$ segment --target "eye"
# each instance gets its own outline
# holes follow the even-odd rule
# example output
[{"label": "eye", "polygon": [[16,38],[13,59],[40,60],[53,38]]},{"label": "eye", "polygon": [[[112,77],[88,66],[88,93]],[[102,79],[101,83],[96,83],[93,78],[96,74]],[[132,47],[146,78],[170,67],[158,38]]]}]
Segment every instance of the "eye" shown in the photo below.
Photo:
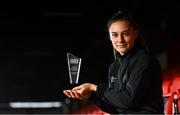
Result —
[{"label": "eye", "polygon": [[124,31],[123,36],[126,37],[130,36],[130,32],[125,32]]},{"label": "eye", "polygon": [[116,33],[111,33],[112,38],[113,37],[117,37],[119,35]]}]

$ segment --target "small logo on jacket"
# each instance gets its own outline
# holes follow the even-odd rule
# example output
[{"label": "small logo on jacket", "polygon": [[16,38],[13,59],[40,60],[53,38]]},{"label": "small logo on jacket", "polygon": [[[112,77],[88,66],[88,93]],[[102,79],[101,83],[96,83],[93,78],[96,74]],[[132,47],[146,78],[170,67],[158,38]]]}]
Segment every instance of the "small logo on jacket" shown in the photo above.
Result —
[{"label": "small logo on jacket", "polygon": [[113,82],[117,82],[116,81],[117,78],[112,76],[111,79],[111,83]]},{"label": "small logo on jacket", "polygon": [[117,78],[112,76],[109,81],[109,88],[111,88],[113,83],[114,81],[115,83]]}]

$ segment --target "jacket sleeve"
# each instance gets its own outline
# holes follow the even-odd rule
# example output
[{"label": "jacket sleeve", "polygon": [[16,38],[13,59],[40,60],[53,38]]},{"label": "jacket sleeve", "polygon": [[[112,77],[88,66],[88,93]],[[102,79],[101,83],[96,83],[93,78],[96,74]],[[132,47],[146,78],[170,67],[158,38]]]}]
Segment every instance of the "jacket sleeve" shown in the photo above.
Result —
[{"label": "jacket sleeve", "polygon": [[117,89],[119,88],[108,88],[108,85],[104,84],[98,85],[96,93],[97,99],[98,97],[100,101],[98,104],[99,107],[102,108],[106,109],[107,107],[106,108],[101,105],[105,104],[111,106],[116,110],[118,110],[118,112],[122,112],[127,111],[127,109],[134,107],[138,102],[143,97],[147,94],[153,80],[155,80],[153,76],[156,76],[153,74],[157,74],[158,70],[157,65],[158,64],[148,58],[146,59],[147,58],[139,60],[135,63],[132,70],[128,81],[126,86],[125,90],[121,91]]}]

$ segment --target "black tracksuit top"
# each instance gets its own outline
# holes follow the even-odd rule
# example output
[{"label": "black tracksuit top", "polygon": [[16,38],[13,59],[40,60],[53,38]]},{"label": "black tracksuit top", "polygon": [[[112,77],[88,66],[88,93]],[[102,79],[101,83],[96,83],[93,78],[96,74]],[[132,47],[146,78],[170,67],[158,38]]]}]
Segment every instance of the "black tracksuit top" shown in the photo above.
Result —
[{"label": "black tracksuit top", "polygon": [[152,55],[142,48],[136,45],[126,54],[122,56],[117,57],[117,59],[111,64],[109,68],[108,83],[102,83],[98,85],[97,86],[97,92],[92,94],[91,98],[102,110],[106,112],[115,114],[120,113],[130,114],[147,113],[163,113],[164,109],[163,107],[162,88],[162,81],[161,68],[158,62]]}]

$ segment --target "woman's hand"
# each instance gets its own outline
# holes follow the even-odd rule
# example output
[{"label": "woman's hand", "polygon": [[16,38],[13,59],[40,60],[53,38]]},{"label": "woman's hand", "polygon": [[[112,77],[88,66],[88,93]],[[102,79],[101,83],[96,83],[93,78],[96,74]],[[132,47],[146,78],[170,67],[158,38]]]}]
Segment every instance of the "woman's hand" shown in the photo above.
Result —
[{"label": "woman's hand", "polygon": [[86,84],[83,84],[79,86],[75,87],[71,90],[64,90],[63,93],[70,98],[78,99],[83,100],[84,99],[88,99],[90,97],[91,93],[96,91],[97,86],[93,84],[88,83],[84,83]]},{"label": "woman's hand", "polygon": [[63,92],[67,97],[72,98],[77,98],[81,96],[77,93],[77,92],[70,90],[64,90]]},{"label": "woman's hand", "polygon": [[63,92],[67,97],[75,99],[84,100],[82,99],[87,99],[91,96],[89,95],[91,94],[81,95],[78,93],[72,90],[64,90]]},{"label": "woman's hand", "polygon": [[97,92],[96,91],[97,86],[93,84],[89,83],[85,83],[81,85],[73,88],[72,90],[80,94],[80,95],[84,95],[89,94],[93,92]]}]

